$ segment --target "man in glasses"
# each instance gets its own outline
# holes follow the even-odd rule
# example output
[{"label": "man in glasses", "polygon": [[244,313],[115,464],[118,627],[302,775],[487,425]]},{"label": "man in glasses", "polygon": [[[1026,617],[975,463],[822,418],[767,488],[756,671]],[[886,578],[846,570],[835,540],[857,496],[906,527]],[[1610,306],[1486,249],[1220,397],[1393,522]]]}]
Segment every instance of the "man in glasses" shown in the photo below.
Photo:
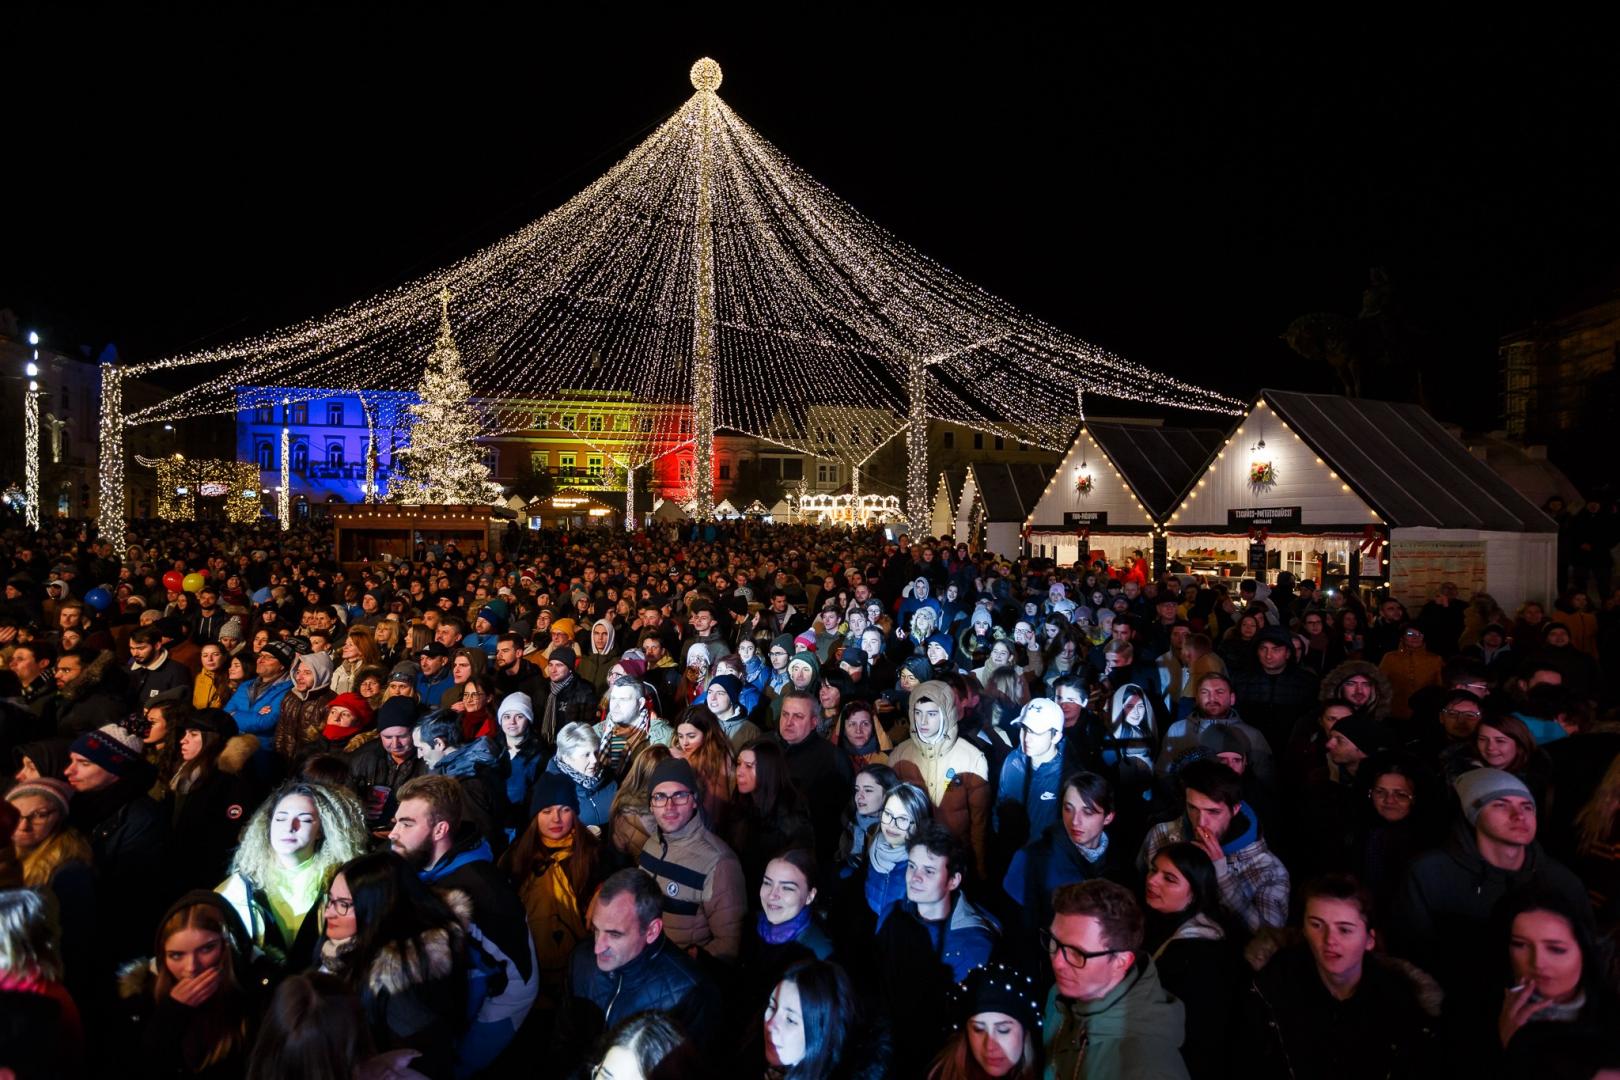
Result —
[{"label": "man in glasses", "polygon": [[685,760],[671,758],[659,764],[649,778],[650,806],[657,833],[642,849],[638,865],[656,880],[662,897],[665,933],[675,945],[695,955],[698,949],[724,961],[734,961],[739,953],[743,918],[746,910],[744,878],[737,855],[705,825],[699,803],[701,789],[690,765]]},{"label": "man in glasses", "polygon": [[1183,1078],[1189,1076],[1179,1051],[1184,1037],[1185,1007],[1162,987],[1151,958],[1138,953],[1144,938],[1144,916],[1129,890],[1111,881],[1097,879],[1060,887],[1054,892],[1052,923],[1041,935],[1051,963],[1054,984],[1047,1001],[1044,1024],[1049,1075],[1095,1080],[1128,1076]]}]

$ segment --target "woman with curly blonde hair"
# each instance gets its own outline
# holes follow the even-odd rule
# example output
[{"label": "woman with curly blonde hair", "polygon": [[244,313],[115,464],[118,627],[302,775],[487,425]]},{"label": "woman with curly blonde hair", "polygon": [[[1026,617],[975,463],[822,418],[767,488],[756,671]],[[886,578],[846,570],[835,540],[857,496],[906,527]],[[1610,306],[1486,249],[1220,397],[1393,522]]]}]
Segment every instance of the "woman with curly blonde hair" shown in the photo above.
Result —
[{"label": "woman with curly blonde hair", "polygon": [[319,937],[319,919],[311,917],[339,867],[366,851],[368,838],[363,807],[356,796],[347,789],[295,780],[282,785],[257,810],[245,828],[228,877],[216,890],[233,906],[256,945],[279,966],[298,971],[310,965]]}]

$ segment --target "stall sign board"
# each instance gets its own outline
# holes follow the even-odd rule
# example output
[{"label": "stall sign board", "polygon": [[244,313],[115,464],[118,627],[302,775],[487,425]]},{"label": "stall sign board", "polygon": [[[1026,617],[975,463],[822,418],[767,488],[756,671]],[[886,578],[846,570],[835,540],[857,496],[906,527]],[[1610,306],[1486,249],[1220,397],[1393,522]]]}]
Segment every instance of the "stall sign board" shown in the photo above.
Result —
[{"label": "stall sign board", "polygon": [[1397,541],[1389,545],[1391,594],[1410,608],[1436,596],[1441,585],[1448,582],[1456,585],[1461,599],[1466,600],[1487,588],[1486,546],[1483,542],[1451,541]]},{"label": "stall sign board", "polygon": [[204,497],[216,497],[229,495],[230,485],[224,482],[212,481],[204,481],[199,486],[199,494]]},{"label": "stall sign board", "polygon": [[1108,511],[1069,511],[1064,513],[1064,525],[1070,527],[1080,526],[1097,527],[1107,527]]},{"label": "stall sign board", "polygon": [[1228,508],[1228,527],[1233,528],[1272,528],[1288,526],[1296,527],[1302,525],[1302,508],[1298,506],[1278,506],[1274,507],[1244,508]]},{"label": "stall sign board", "polygon": [[1265,543],[1251,543],[1248,548],[1248,570],[1257,580],[1264,581],[1267,569],[1267,551]]}]

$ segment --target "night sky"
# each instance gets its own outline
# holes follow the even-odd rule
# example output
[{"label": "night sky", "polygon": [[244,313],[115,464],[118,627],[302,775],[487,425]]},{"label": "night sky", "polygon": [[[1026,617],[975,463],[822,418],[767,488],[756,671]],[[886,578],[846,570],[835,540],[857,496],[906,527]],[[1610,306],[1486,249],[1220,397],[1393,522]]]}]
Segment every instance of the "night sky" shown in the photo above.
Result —
[{"label": "night sky", "polygon": [[[298,20],[233,10],[206,17],[18,22],[3,69],[8,101],[5,240],[0,257],[0,301],[59,346],[116,344],[137,361],[277,327],[429,271],[549,211],[610,165],[688,97],[687,67],[705,53],[723,64],[722,98],[801,166],[908,242],[1026,310],[1129,358],[1241,397],[1261,385],[1336,390],[1331,373],[1294,357],[1277,337],[1298,314],[1357,311],[1370,266],[1387,267],[1406,318],[1422,330],[1428,402],[1444,417],[1484,429],[1494,422],[1496,339],[1615,276],[1620,225],[1620,130],[1611,27],[1588,22],[1365,25],[984,20],[935,16],[873,24],[859,11],[798,27],[756,8],[759,33],[693,20],[640,28],[632,14],[594,26],[388,14]],[[1371,9],[1343,9],[1340,23],[1378,19]]]}]

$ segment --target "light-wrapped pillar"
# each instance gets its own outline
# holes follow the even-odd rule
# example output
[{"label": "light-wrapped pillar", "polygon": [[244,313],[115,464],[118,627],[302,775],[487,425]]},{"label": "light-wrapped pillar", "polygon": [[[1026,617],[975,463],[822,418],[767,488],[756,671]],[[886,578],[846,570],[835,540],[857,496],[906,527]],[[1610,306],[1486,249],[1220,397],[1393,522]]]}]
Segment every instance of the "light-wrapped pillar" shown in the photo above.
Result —
[{"label": "light-wrapped pillar", "polygon": [[928,477],[927,422],[926,402],[927,378],[926,364],[919,356],[910,359],[909,384],[909,412],[907,436],[907,501],[906,512],[909,531],[915,541],[927,534],[931,516],[927,499]]},{"label": "light-wrapped pillar", "polygon": [[109,360],[103,360],[99,366],[101,382],[101,410],[99,420],[100,451],[99,458],[98,531],[99,538],[112,542],[122,556],[125,525],[124,461],[121,371]]}]

